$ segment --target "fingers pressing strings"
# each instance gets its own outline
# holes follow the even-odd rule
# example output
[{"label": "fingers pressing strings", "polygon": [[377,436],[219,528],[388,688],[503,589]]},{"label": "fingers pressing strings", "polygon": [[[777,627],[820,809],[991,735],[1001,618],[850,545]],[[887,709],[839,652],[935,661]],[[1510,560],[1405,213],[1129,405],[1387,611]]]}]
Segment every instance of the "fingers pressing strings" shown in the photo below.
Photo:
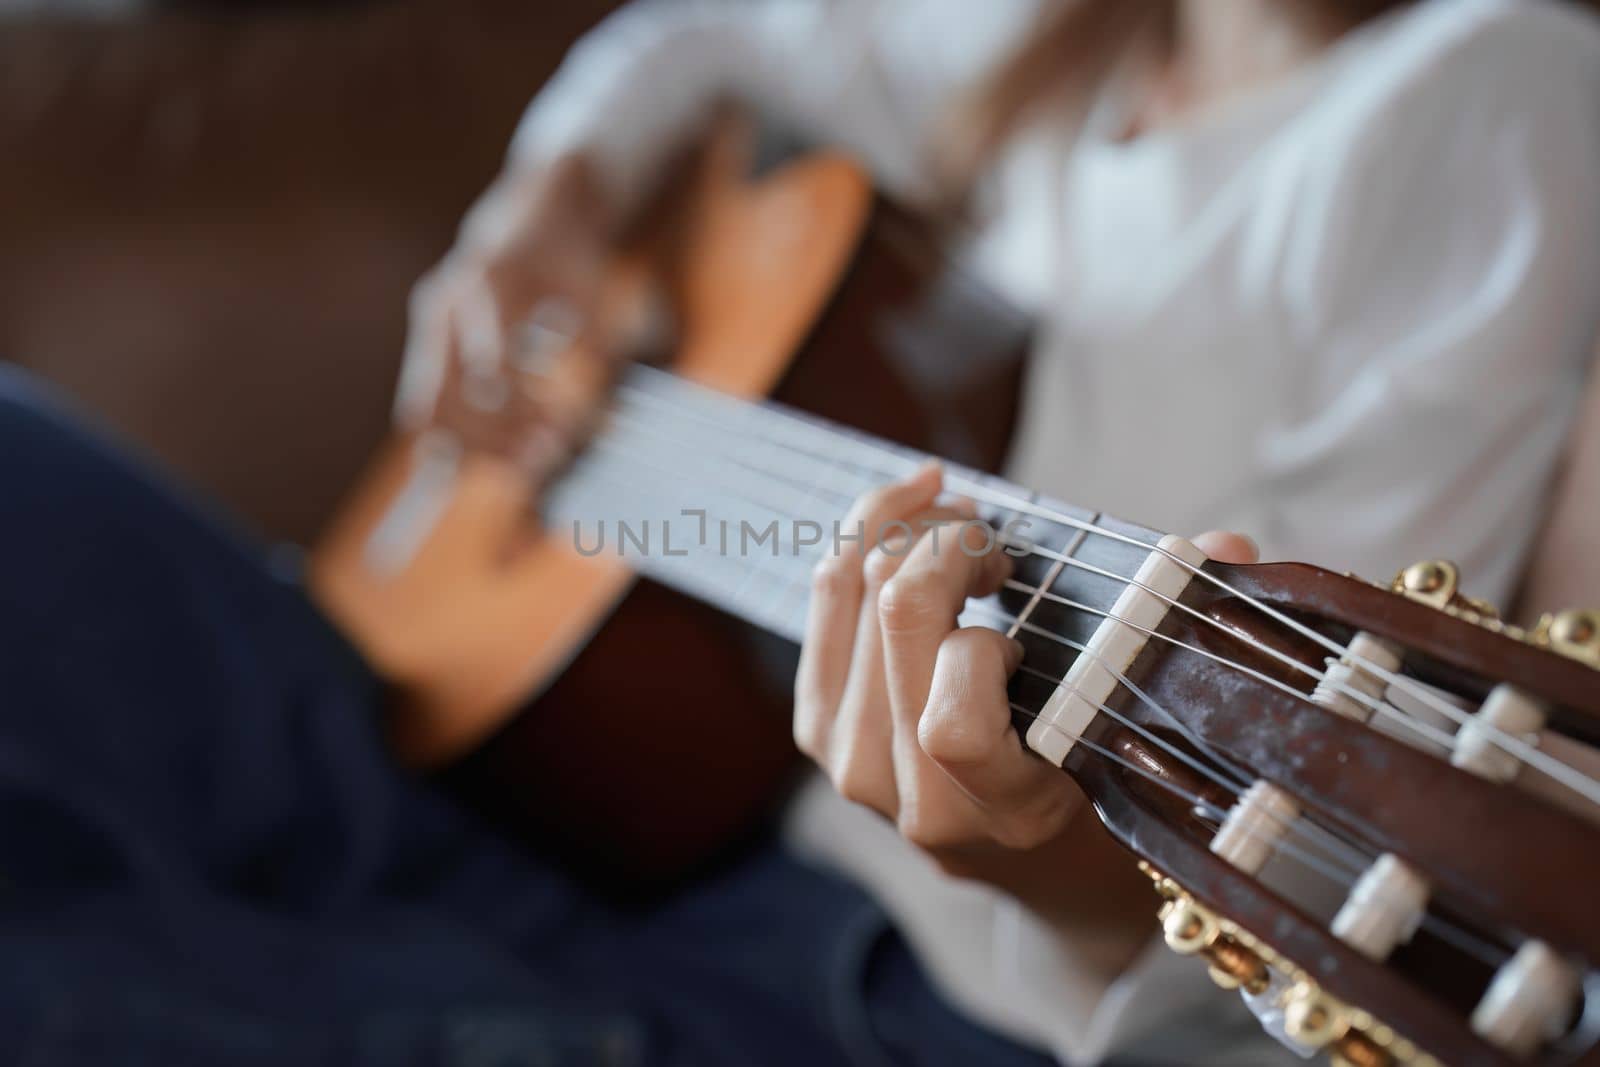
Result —
[{"label": "fingers pressing strings", "polygon": [[[908,838],[932,849],[952,847],[979,836],[1026,848],[1057,836],[1075,805],[1076,790],[1067,779],[1025,755],[1004,703],[1008,663],[1021,658],[1002,634],[954,629],[966,601],[995,593],[1011,571],[1011,560],[993,543],[972,543],[973,528],[961,526],[941,545],[937,528],[922,533],[899,561],[879,553],[891,572],[883,583],[877,612],[892,727],[894,775],[900,794],[899,821]],[[961,714],[928,715],[932,707],[961,709]],[[957,514],[970,520],[975,513],[965,508]]]},{"label": "fingers pressing strings", "polygon": [[[870,570],[864,564],[869,555],[887,558],[877,543],[860,540],[847,543],[815,566],[812,600],[797,678],[794,729],[797,745],[812,759],[831,770],[836,785],[847,798],[896,817],[900,801],[892,779],[882,773],[893,746],[889,724],[856,712],[866,703],[862,691],[883,685],[883,656],[877,628],[877,602],[882,583],[881,567]],[[904,524],[902,517],[927,511],[940,491],[939,468],[929,464],[904,482],[877,487],[857,499],[845,521],[878,537],[892,523]]]}]

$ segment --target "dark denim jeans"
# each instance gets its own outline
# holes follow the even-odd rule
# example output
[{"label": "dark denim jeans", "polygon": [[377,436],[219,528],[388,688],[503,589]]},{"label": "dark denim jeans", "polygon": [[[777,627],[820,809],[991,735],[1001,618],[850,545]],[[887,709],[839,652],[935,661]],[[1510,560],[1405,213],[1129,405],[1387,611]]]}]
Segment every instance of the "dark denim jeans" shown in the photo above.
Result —
[{"label": "dark denim jeans", "polygon": [[381,690],[361,661],[262,552],[113,447],[85,431],[18,372],[0,371],[0,978],[0,1061],[44,1065],[454,1064],[1035,1064],[1045,1061],[966,1024],[939,1001],[876,905],[853,886],[794,861],[772,842],[647,912],[616,912],[591,899],[553,866],[508,845],[388,761],[375,725]]}]

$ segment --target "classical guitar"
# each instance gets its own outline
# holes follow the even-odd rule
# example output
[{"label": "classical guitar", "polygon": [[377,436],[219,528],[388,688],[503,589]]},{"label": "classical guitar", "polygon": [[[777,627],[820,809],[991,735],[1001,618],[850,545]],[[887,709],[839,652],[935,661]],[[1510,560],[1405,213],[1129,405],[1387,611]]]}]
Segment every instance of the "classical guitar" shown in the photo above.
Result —
[{"label": "classical guitar", "polygon": [[[541,542],[506,562],[515,521],[471,456],[453,458],[446,496],[402,567],[374,567],[371,552],[429,461],[416,441],[394,441],[315,558],[315,585],[325,605],[406,694],[395,742],[420,765],[445,767],[503,815],[559,809],[590,831],[619,820],[665,856],[692,853],[737,827],[788,767],[787,726],[769,680],[784,671],[783,646],[749,638],[751,627],[793,641],[802,631],[810,570],[854,496],[912,468],[927,450],[958,454],[946,482],[976,502],[1018,566],[1000,594],[968,605],[962,623],[1004,629],[1027,647],[1010,698],[1025,743],[1081,783],[1109,831],[1138,858],[1159,898],[1161,930],[1172,949],[1199,957],[1290,1046],[1350,1064],[1600,1063],[1600,915],[1589,884],[1600,845],[1600,614],[1568,611],[1523,632],[1459,593],[1451,564],[1424,562],[1381,585],[1299,564],[1218,565],[1180,538],[1040,496],[985,472],[1003,453],[1023,326],[979,290],[931,269],[920,230],[882,203],[848,160],[814,155],[750,182],[737,155],[709,152],[676,202],[677,250],[668,273],[681,342],[671,371],[637,366],[622,378],[606,426],[545,503]],[[955,351],[927,358],[927,339],[955,336]],[[436,611],[440,582],[455,590]]]}]

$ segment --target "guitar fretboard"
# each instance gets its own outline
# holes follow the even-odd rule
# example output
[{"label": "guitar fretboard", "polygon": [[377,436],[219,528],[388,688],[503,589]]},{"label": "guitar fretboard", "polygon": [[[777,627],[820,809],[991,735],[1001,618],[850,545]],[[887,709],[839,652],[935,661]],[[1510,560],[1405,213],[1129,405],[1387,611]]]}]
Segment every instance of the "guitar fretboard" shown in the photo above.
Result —
[{"label": "guitar fretboard", "polygon": [[[634,368],[620,386],[609,424],[547,501],[546,519],[584,554],[619,557],[642,574],[797,643],[804,631],[811,572],[818,560],[856,532],[844,524],[846,512],[861,493],[912,472],[926,455],[768,403],[750,403],[717,394],[650,368]],[[1011,632],[1025,643],[1030,671],[1016,676],[1013,697],[1023,708],[1041,708],[1052,687],[1046,679],[1063,677],[1077,654],[1074,646],[1087,641],[1161,536],[1158,532],[1047,499],[981,472],[947,463],[945,481],[950,492],[972,498],[1016,564],[1012,580],[997,595],[969,602],[960,622]]]}]

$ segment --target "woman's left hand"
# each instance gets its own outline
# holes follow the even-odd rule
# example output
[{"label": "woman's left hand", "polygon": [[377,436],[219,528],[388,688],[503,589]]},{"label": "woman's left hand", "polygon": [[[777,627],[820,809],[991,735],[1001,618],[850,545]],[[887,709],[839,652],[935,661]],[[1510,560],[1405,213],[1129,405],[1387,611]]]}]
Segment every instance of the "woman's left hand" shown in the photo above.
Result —
[{"label": "woman's left hand", "polygon": [[[993,594],[1011,574],[1011,560],[993,536],[966,524],[975,511],[935,507],[943,477],[936,464],[860,498],[844,522],[847,530],[865,529],[866,539],[823,559],[814,572],[812,601],[796,686],[794,730],[798,746],[825,771],[841,794],[894,820],[902,834],[954,874],[1005,883],[1016,875],[1015,853],[1044,854],[1043,847],[1062,837],[1085,799],[1071,779],[1027,750],[1014,727],[1006,690],[1008,678],[1022,660],[1022,645],[991,629],[956,627],[967,597]],[[1209,534],[1195,540],[1210,556],[1232,562],[1251,562],[1255,547],[1237,535]],[[893,532],[886,542],[875,539],[887,527]]]}]

